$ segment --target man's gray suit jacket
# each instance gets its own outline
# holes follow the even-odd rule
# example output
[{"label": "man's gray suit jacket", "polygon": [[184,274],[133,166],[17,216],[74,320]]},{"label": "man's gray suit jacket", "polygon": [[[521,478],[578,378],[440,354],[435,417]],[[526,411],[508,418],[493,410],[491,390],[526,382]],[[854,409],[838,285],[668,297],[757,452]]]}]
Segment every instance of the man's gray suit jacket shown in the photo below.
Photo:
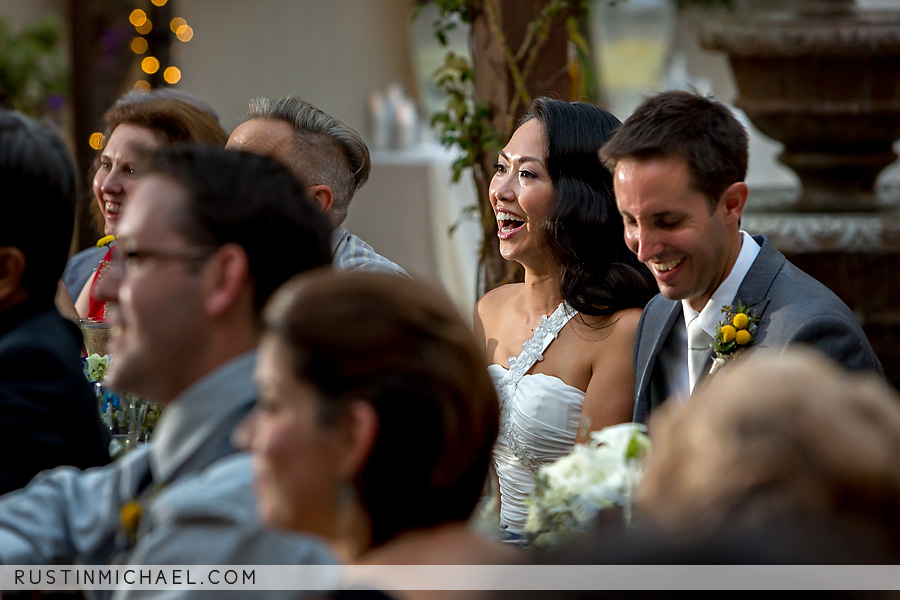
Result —
[{"label": "man's gray suit jacket", "polygon": [[[831,290],[793,265],[763,236],[754,236],[754,240],[761,246],[759,254],[744,279],[732,304],[740,302],[752,308],[760,319],[755,337],[754,348],[783,347],[793,344],[807,344],[826,354],[850,370],[870,370],[883,376],[882,367],[854,314]],[[639,322],[634,348],[635,390],[634,422],[646,423],[652,410],[672,394],[656,361],[661,350],[676,339],[671,333],[683,314],[681,302],[667,299],[659,294],[648,303]],[[712,365],[713,354],[711,349],[707,361],[707,368]]]}]

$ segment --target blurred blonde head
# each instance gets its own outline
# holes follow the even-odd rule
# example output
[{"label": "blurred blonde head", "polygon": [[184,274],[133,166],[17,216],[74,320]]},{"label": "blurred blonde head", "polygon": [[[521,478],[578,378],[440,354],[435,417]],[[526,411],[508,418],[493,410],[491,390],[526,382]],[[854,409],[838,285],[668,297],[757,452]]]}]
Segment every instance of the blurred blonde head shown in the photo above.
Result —
[{"label": "blurred blonde head", "polygon": [[654,447],[639,494],[639,507],[645,519],[664,530],[703,536],[726,530],[747,532],[786,524],[800,529],[813,523],[840,537],[852,536],[870,549],[898,553],[900,539],[900,399],[883,381],[867,374],[850,374],[826,357],[808,348],[783,351],[757,351],[746,360],[726,367],[685,404],[658,411],[650,426]]}]

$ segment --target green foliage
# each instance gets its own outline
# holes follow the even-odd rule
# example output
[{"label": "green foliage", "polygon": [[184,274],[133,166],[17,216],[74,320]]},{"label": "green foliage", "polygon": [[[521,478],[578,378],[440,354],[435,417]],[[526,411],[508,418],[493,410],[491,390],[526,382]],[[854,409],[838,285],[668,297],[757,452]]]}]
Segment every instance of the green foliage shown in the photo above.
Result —
[{"label": "green foliage", "polygon": [[15,109],[34,117],[40,117],[52,112],[60,107],[68,86],[67,72],[63,56],[58,47],[58,43],[61,36],[61,26],[54,18],[48,17],[24,29],[18,34],[14,34],[6,21],[0,18],[0,102],[11,104]]},{"label": "green foliage", "polygon": [[438,9],[439,15],[433,23],[434,34],[442,46],[446,46],[448,42],[446,34],[457,27],[457,18],[464,23],[473,23],[476,5],[480,0],[419,0],[413,15],[414,19],[418,18],[423,6],[430,5]]},{"label": "green foliage", "polygon": [[577,71],[575,78],[577,86],[575,93],[576,97],[595,104],[599,88],[599,81],[592,61],[589,43],[582,32],[579,20],[573,17],[569,17],[566,22],[569,42],[575,51],[576,55],[575,67]]},{"label": "green foliage", "polygon": [[[447,95],[446,109],[433,116],[431,124],[437,128],[443,145],[456,146],[464,153],[453,165],[454,181],[458,181],[464,169],[471,167],[477,171],[483,163],[483,158],[496,153],[511,134],[512,125],[519,107],[530,105],[531,96],[526,86],[526,80],[546,40],[551,22],[563,11],[574,6],[585,9],[588,0],[549,0],[535,20],[530,23],[523,44],[514,51],[509,46],[498,24],[492,23],[505,52],[507,67],[516,89],[512,102],[505,114],[507,126],[500,132],[492,125],[495,109],[488,100],[476,103],[474,99],[474,69],[466,58],[449,51],[442,66],[435,74],[436,86]],[[496,20],[492,6],[481,0],[420,0],[413,17],[417,18],[423,6],[430,5],[438,9],[438,15],[432,24],[435,36],[442,45],[447,46],[447,33],[457,27],[458,22],[472,23],[477,10],[484,10],[492,21]],[[589,65],[589,46],[580,33],[575,18],[567,22],[570,40],[576,48],[580,64]],[[584,91],[586,97],[591,97],[590,89],[595,83],[589,69],[579,69],[585,76],[580,78],[579,91]]]},{"label": "green foliage", "polygon": [[[486,102],[474,104],[474,69],[467,58],[448,50],[443,64],[434,75],[436,85],[447,97],[446,109],[434,115],[431,122],[432,127],[437,128],[443,145],[458,146],[464,154],[453,163],[453,181],[457,182],[466,168],[479,168],[479,158],[485,152],[500,148],[499,136],[490,124],[491,112],[490,104]],[[438,16],[432,23],[434,35],[442,46],[448,46],[447,34],[458,26],[458,22],[472,23],[479,0],[420,0],[413,17],[417,18],[423,5],[431,5],[438,9]]]},{"label": "green foliage", "polygon": [[434,115],[431,124],[439,129],[440,139],[444,145],[457,146],[463,151],[463,155],[453,165],[453,181],[458,181],[463,170],[470,167],[478,169],[480,157],[486,152],[494,152],[501,147],[501,139],[490,123],[491,107],[488,102],[474,103],[474,70],[467,59],[452,52],[448,52],[444,63],[435,75],[437,86],[448,96],[445,110]]}]

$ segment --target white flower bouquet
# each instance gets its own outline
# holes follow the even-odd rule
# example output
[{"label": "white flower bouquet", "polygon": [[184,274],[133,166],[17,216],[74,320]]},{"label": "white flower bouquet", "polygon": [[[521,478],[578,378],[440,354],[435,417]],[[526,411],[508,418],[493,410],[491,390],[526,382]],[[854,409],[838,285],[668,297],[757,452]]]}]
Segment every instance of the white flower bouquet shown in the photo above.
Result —
[{"label": "white flower bouquet", "polygon": [[536,475],[536,488],[530,499],[528,517],[525,528],[531,546],[535,551],[557,546],[584,531],[603,509],[621,507],[626,522],[630,519],[631,497],[641,476],[643,462],[649,452],[650,444],[644,424],[626,423],[591,432],[591,442],[575,445],[570,453],[554,462],[541,467]]},{"label": "white flower bouquet", "polygon": [[83,359],[84,367],[84,374],[89,382],[102,382],[110,361],[110,356],[93,353]]}]

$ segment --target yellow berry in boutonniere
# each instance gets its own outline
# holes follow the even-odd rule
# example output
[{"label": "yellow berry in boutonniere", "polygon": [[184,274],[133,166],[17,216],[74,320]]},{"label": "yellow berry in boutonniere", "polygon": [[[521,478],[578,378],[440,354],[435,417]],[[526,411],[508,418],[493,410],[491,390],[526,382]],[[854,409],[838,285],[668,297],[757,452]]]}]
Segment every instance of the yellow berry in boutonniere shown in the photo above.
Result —
[{"label": "yellow berry in boutonniere", "polygon": [[99,248],[101,248],[108,245],[115,240],[116,235],[106,235],[98,240],[95,245]]},{"label": "yellow berry in boutonniere", "polygon": [[713,365],[709,372],[711,376],[737,353],[754,344],[760,318],[758,314],[751,308],[738,301],[736,307],[728,306],[722,306],[722,312],[725,318],[716,325],[716,335],[712,346],[715,356]]},{"label": "yellow berry in boutonniere", "polygon": [[732,323],[734,327],[739,330],[746,329],[749,323],[749,318],[747,314],[740,312],[734,316]]},{"label": "yellow berry in boutonniere", "polygon": [[128,538],[132,540],[136,537],[137,531],[142,515],[142,506],[137,502],[133,500],[124,504],[120,510],[120,522]]},{"label": "yellow berry in boutonniere", "polygon": [[736,331],[734,327],[730,325],[723,325],[720,330],[723,342],[730,342],[735,339],[736,335]]}]

